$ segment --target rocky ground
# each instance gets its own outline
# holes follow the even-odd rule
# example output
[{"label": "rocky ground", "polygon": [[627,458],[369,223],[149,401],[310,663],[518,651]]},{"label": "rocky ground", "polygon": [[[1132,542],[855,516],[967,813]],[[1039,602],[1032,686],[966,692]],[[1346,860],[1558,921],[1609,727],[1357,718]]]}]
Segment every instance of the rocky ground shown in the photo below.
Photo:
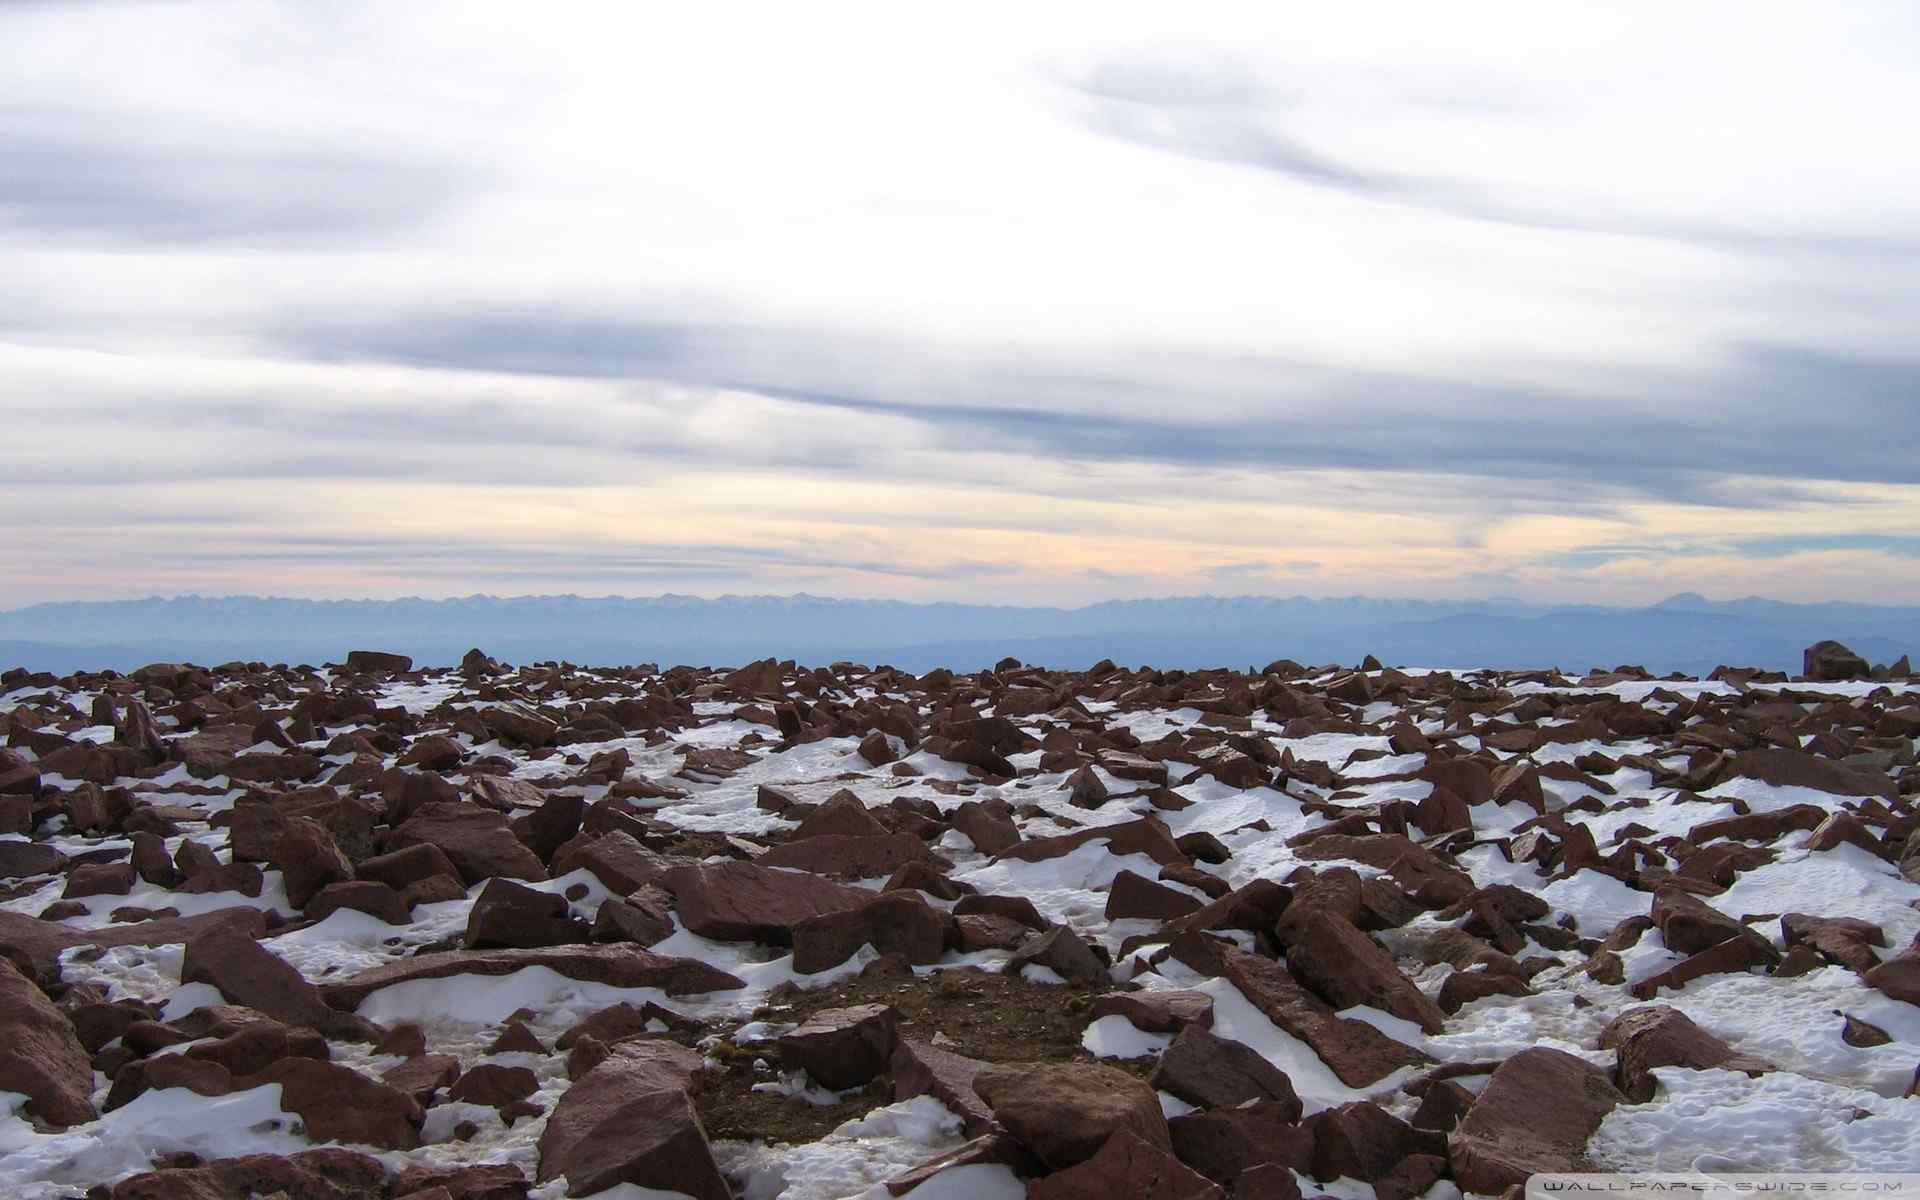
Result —
[{"label": "rocky ground", "polygon": [[[131,675],[0,675],[0,1191],[12,1197],[210,1198],[796,1197],[1445,1197],[1507,1191],[1533,1171],[1561,1169],[1920,1169],[1919,685],[1903,675],[1821,682],[1722,669],[1710,679],[1327,668],[1277,662],[1256,673],[1001,667],[975,675],[765,662],[737,670],[499,666],[477,651],[453,671],[364,652],[335,667],[153,665]],[[1816,678],[1861,672],[1828,651],[1808,662]]]}]

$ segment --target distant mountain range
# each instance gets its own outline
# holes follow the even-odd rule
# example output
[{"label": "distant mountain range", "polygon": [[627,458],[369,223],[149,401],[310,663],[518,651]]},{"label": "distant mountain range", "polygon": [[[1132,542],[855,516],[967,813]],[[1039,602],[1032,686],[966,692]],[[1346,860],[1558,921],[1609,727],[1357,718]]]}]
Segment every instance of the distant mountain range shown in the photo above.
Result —
[{"label": "distant mountain range", "polygon": [[1433,601],[1365,598],[1166,598],[1107,602],[1074,609],[830,599],[802,596],[592,598],[573,595],[372,601],[325,601],[239,596],[49,603],[0,613],[0,666],[39,670],[130,669],[153,661],[325,663],[361,647],[407,653],[420,665],[450,665],[472,646],[510,663],[559,660],[606,665],[644,662],[730,665],[772,655],[813,664],[849,660],[922,672],[940,666],[973,671],[1008,656],[1050,667],[1082,668],[1107,657],[1127,665],[1257,667],[1275,659],[1352,664],[1370,653],[1393,665],[1460,667],[1559,667],[1572,671],[1629,664],[1699,675],[1720,664],[1798,671],[1804,646],[1835,637],[1875,663],[1920,650],[1920,607],[1785,603],[1755,598],[1720,602],[1685,593],[1649,607],[1541,606],[1515,600]]}]

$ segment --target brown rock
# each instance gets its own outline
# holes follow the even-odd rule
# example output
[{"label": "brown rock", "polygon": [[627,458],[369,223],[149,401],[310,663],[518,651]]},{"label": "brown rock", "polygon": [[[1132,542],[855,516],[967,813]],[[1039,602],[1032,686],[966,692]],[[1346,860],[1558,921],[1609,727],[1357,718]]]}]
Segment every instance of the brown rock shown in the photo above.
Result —
[{"label": "brown rock", "polygon": [[920,1163],[901,1174],[887,1180],[885,1185],[890,1195],[896,1197],[905,1196],[935,1176],[954,1168],[972,1165],[1006,1165],[1022,1177],[1040,1174],[1043,1168],[1017,1140],[1003,1133],[989,1133],[975,1137],[952,1150]]},{"label": "brown rock", "polygon": [[863,907],[875,894],[820,878],[737,861],[724,864],[676,867],[666,874],[663,884],[676,898],[681,925],[693,933],[718,940],[753,940],[780,946],[792,944],[794,927],[809,917]]},{"label": "brown rock", "polygon": [[262,911],[249,907],[234,907],[188,917],[164,918],[83,931],[16,913],[0,912],[0,951],[21,965],[31,964],[38,980],[49,985],[58,980],[58,954],[79,945],[106,948],[131,945],[158,946],[189,942],[208,931],[233,928],[251,940],[265,936],[266,928]]},{"label": "brown rock", "polygon": [[1057,926],[1045,932],[1033,935],[1016,950],[1004,967],[1007,974],[1018,974],[1028,965],[1043,966],[1053,971],[1066,981],[1084,983],[1107,983],[1110,979],[1108,966],[1083,939],[1066,926]]},{"label": "brown rock", "polygon": [[98,1116],[91,1101],[93,1074],[88,1057],[67,1017],[52,1004],[36,985],[9,964],[0,961],[0,1027],[6,1031],[0,1042],[0,1090],[27,1095],[25,1113],[52,1126],[68,1126],[93,1120]]},{"label": "brown rock", "polygon": [[1469,1109],[1476,1097],[1462,1085],[1451,1080],[1434,1080],[1427,1084],[1421,1098],[1421,1103],[1410,1122],[1414,1129],[1451,1133]]},{"label": "brown rock", "polygon": [[[142,880],[159,887],[170,888],[181,882],[181,875],[165,848],[165,841],[159,834],[144,831],[132,834],[131,863]],[[5,874],[4,868],[0,868],[0,876]]]},{"label": "brown rock", "polygon": [[1111,1200],[1122,1195],[1133,1200],[1218,1200],[1225,1195],[1221,1187],[1184,1165],[1163,1146],[1151,1144],[1124,1127],[1113,1132],[1091,1158],[1032,1182],[1026,1191],[1031,1200]]},{"label": "brown rock", "polygon": [[1314,912],[1298,927],[1287,951],[1287,966],[1305,983],[1338,1010],[1361,1004],[1373,1006],[1420,1025],[1428,1034],[1444,1032],[1445,1014],[1395,967],[1391,956],[1350,923],[1323,912]]},{"label": "brown rock", "polygon": [[367,650],[349,651],[345,663],[351,670],[372,673],[386,673],[405,674],[413,670],[410,656]]},{"label": "brown rock", "polygon": [[78,1002],[75,992],[71,990],[61,1010],[70,1021],[82,1047],[89,1054],[96,1053],[108,1042],[123,1035],[129,1026],[137,1022],[149,1020],[154,1014],[149,1006],[137,1001],[125,1000],[114,1002]]},{"label": "brown rock", "polygon": [[1803,674],[1809,681],[1826,682],[1869,678],[1872,670],[1866,660],[1853,652],[1840,642],[1832,640],[1822,640],[1806,648],[1803,654]]},{"label": "brown rock", "polygon": [[780,696],[784,694],[781,665],[776,659],[768,658],[742,667],[725,675],[722,681],[728,689],[750,696]]},{"label": "brown rock", "polygon": [[665,893],[658,888],[646,887],[625,898],[611,898],[603,902],[597,912],[589,937],[596,942],[625,941],[643,947],[652,946],[672,935],[675,929]]},{"label": "brown rock", "polygon": [[1842,1013],[1843,1020],[1841,1036],[1843,1043],[1858,1048],[1866,1048],[1890,1043],[1894,1039],[1885,1029],[1855,1017],[1850,1014]]},{"label": "brown rock", "polygon": [[947,865],[916,836],[908,832],[877,835],[818,835],[776,846],[757,859],[758,866],[795,869],[841,879],[884,878],[911,862],[935,862]]},{"label": "brown rock", "polygon": [[1177,1033],[1190,1026],[1209,1030],[1213,1023],[1213,998],[1206,992],[1168,989],[1131,992],[1110,992],[1095,998],[1091,1015],[1094,1020],[1113,1014],[1123,1016],[1142,1031],[1158,1033]]},{"label": "brown rock", "polygon": [[1797,805],[1780,809],[1716,819],[1691,827],[1684,841],[1696,846],[1721,837],[1741,841],[1771,842],[1790,832],[1814,830],[1826,819],[1827,811],[1813,805]]},{"label": "brown rock", "polygon": [[1287,1075],[1254,1050],[1240,1042],[1217,1037],[1198,1025],[1188,1024],[1161,1054],[1148,1083],[1200,1108],[1233,1107],[1252,1100],[1274,1101],[1291,1110],[1296,1121],[1303,1107]]},{"label": "brown rock", "polygon": [[1529,1174],[1585,1170],[1585,1144],[1607,1114],[1623,1099],[1602,1070],[1564,1052],[1532,1047],[1502,1062],[1447,1144],[1454,1177],[1463,1191],[1492,1194],[1525,1182]]},{"label": "brown rock", "polygon": [[1241,930],[1258,933],[1272,930],[1287,912],[1292,895],[1292,889],[1265,879],[1255,879],[1190,913],[1166,922],[1153,941],[1171,940],[1184,933],[1214,930]]},{"label": "brown rock", "polygon": [[980,852],[990,855],[999,854],[1019,843],[1022,837],[1010,816],[1006,812],[975,801],[967,801],[954,810],[950,818],[953,828],[966,835]]},{"label": "brown rock", "polygon": [[1189,894],[1148,879],[1129,870],[1122,870],[1115,877],[1109,889],[1105,912],[1107,919],[1143,918],[1163,921],[1191,913],[1202,907],[1202,902]]},{"label": "brown rock", "polygon": [[1725,941],[1690,956],[1660,972],[1637,981],[1629,986],[1629,993],[1637,999],[1650,1000],[1663,987],[1680,988],[1692,980],[1709,974],[1743,972],[1757,966],[1773,968],[1780,962],[1780,953],[1764,942],[1764,953],[1752,940],[1730,936]]},{"label": "brown rock", "polygon": [[1722,1068],[1756,1075],[1773,1069],[1769,1062],[1737,1053],[1721,1040],[1706,1032],[1682,1013],[1667,1006],[1645,1006],[1629,1010],[1614,1018],[1600,1034],[1599,1047],[1617,1049],[1614,1082],[1632,1103],[1645,1103],[1653,1098],[1657,1085],[1651,1070],[1665,1066],[1680,1066],[1695,1069]]},{"label": "brown rock", "polygon": [[1091,1159],[1116,1130],[1130,1131],[1152,1147],[1171,1149],[1167,1125],[1154,1090],[1136,1077],[1118,1069],[1097,1064],[1011,1063],[985,1066],[974,1076],[973,1090],[986,1102],[997,1122],[1026,1144],[1042,1163],[1057,1171]]},{"label": "brown rock", "polygon": [[330,1047],[324,1037],[312,1030],[291,1028],[276,1021],[262,1020],[245,1026],[231,1033],[187,1047],[180,1056],[218,1063],[235,1077],[255,1074],[283,1058],[301,1057],[325,1060],[330,1057]]},{"label": "brown rock", "polygon": [[1804,944],[1810,946],[1826,959],[1865,975],[1879,963],[1879,958],[1871,948],[1887,946],[1886,933],[1877,925],[1858,919],[1817,917],[1802,913],[1787,913],[1781,917],[1781,926],[1784,942],[1789,948]]},{"label": "brown rock", "polygon": [[463,942],[468,949],[502,948],[531,948],[586,943],[588,928],[585,922],[571,918],[565,897],[537,890],[503,877],[489,880],[471,908]]},{"label": "brown rock", "polygon": [[327,884],[352,880],[354,875],[353,867],[326,829],[317,822],[305,817],[296,817],[288,820],[273,846],[271,861],[281,869],[289,901],[295,907],[304,909],[308,902]]},{"label": "brown rock", "polygon": [[972,885],[950,879],[928,863],[916,862],[903,866],[890,877],[880,890],[887,891],[908,889],[921,891],[934,898],[951,901],[956,901],[977,891]]},{"label": "brown rock", "polygon": [[0,879],[15,879],[51,873],[59,869],[65,857],[52,846],[40,843],[8,840],[0,842]]},{"label": "brown rock", "polygon": [[1302,1196],[1298,1181],[1291,1169],[1277,1163],[1263,1163],[1246,1169],[1232,1182],[1234,1200],[1301,1200]]},{"label": "brown rock", "polygon": [[957,916],[980,914],[1007,918],[1033,930],[1045,931],[1051,924],[1041,917],[1031,900],[1024,896],[996,894],[972,894],[958,901],[952,911]]},{"label": "brown rock", "polygon": [[408,1094],[339,1065],[310,1058],[294,1057],[281,1060],[259,1073],[235,1080],[236,1091],[277,1083],[281,1089],[280,1107],[299,1114],[310,1140],[360,1143],[390,1150],[412,1150],[419,1145],[418,1130],[423,1114],[417,1102]]},{"label": "brown rock", "polygon": [[1793,978],[1819,970],[1828,965],[1825,959],[1809,945],[1803,943],[1788,948],[1772,973],[1778,978]]},{"label": "brown rock", "polygon": [[887,1070],[898,1040],[899,1014],[889,1005],[872,1004],[817,1011],[796,1029],[777,1038],[776,1048],[780,1061],[787,1069],[803,1069],[822,1086],[835,1091],[862,1086]]},{"label": "brown rock", "polygon": [[1430,755],[1427,765],[1418,773],[1418,777],[1430,781],[1438,788],[1443,787],[1460,798],[1470,807],[1490,802],[1493,796],[1493,783],[1491,774],[1482,763],[1469,759],[1435,759]]},{"label": "brown rock", "polygon": [[1036,862],[1061,857],[1090,842],[1103,842],[1109,852],[1117,856],[1144,854],[1160,865],[1184,864],[1188,862],[1164,824],[1154,817],[1148,816],[1132,822],[1088,827],[1069,834],[1025,840],[1001,852],[1000,857],[1020,861]]},{"label": "brown rock", "polygon": [[435,804],[462,804],[458,790],[439,774],[395,768],[382,775],[382,797],[386,805],[387,823],[396,826],[403,823],[419,810]]},{"label": "brown rock", "polygon": [[882,954],[902,953],[911,964],[924,965],[939,962],[945,947],[947,923],[943,914],[926,903],[917,893],[904,891],[875,894],[858,907],[828,912],[798,921],[789,930],[794,951],[793,969],[800,974],[813,974],[849,960],[864,945],[871,945]]},{"label": "brown rock", "polygon": [[[559,850],[579,833],[585,810],[584,797],[568,793],[539,793],[532,810],[512,820],[510,826],[518,837],[544,862],[550,862]],[[495,807],[506,808],[500,801],[506,798],[498,780],[483,775],[476,783],[476,794],[490,790],[496,798]],[[565,874],[556,869],[553,874]]]},{"label": "brown rock", "polygon": [[1107,749],[1103,749],[1096,755],[1096,761],[1101,768],[1118,779],[1161,786],[1167,785],[1168,777],[1166,765],[1133,753]]},{"label": "brown rock", "polygon": [[866,807],[859,797],[849,790],[841,789],[802,820],[789,839],[793,841],[829,835],[860,836],[883,836],[890,832]]},{"label": "brown rock", "polygon": [[884,766],[896,761],[899,756],[884,733],[877,730],[870,733],[859,743],[858,752],[862,758],[875,767]]},{"label": "brown rock", "polygon": [[1737,920],[1720,912],[1688,892],[1671,886],[1661,886],[1655,893],[1651,915],[1669,949],[1681,954],[1691,954],[1709,949],[1731,938],[1748,942],[1759,961],[1778,962],[1779,953],[1766,938]]},{"label": "brown rock", "polygon": [[1386,1175],[1374,1180],[1374,1200],[1413,1200],[1428,1193],[1435,1184],[1448,1175],[1449,1167],[1446,1158],[1435,1154],[1418,1153],[1408,1155]]},{"label": "brown rock", "polygon": [[1343,1177],[1372,1182],[1387,1178],[1406,1157],[1419,1149],[1425,1136],[1370,1101],[1357,1101],[1316,1113],[1304,1123],[1314,1140],[1311,1174],[1322,1183]]},{"label": "brown rock", "polygon": [[1532,762],[1517,760],[1504,764],[1492,773],[1492,802],[1498,804],[1521,803],[1539,813],[1545,814],[1545,800],[1538,770]]},{"label": "brown rock", "polygon": [[357,1017],[328,1007],[319,989],[302,977],[298,971],[240,929],[228,925],[194,937],[186,943],[180,981],[210,983],[232,1002],[250,1007],[291,1025],[306,1026],[330,1037],[369,1042],[377,1037],[377,1029]]},{"label": "brown rock", "polygon": [[221,770],[231,781],[285,786],[313,779],[327,766],[323,759],[313,754],[297,752],[278,752],[239,755],[225,764]]},{"label": "brown rock", "polygon": [[1456,1014],[1465,1004],[1491,996],[1523,997],[1535,994],[1523,979],[1504,973],[1497,973],[1485,970],[1455,971],[1443,981],[1437,1000],[1438,1007],[1443,1013]]},{"label": "brown rock", "polygon": [[466,888],[458,879],[439,875],[434,875],[408,884],[400,893],[404,904],[410,909],[421,904],[432,904],[463,900],[466,896]]},{"label": "brown rock", "polygon": [[1082,766],[1069,775],[1061,787],[1070,792],[1070,803],[1077,807],[1089,809],[1098,809],[1110,800],[1110,791],[1090,766]]},{"label": "brown rock", "polygon": [[1271,1166],[1306,1172],[1311,1169],[1314,1141],[1311,1133],[1293,1119],[1287,1106],[1277,1102],[1257,1102],[1234,1108],[1197,1111],[1172,1118],[1167,1122],[1174,1152],[1182,1162],[1217,1182],[1232,1184],[1256,1167]]},{"label": "brown rock", "polygon": [[500,1032],[488,1049],[488,1054],[515,1053],[528,1053],[542,1055],[548,1053],[548,1049],[522,1020],[510,1019],[501,1028]]},{"label": "brown rock", "polygon": [[419,843],[387,854],[363,860],[356,869],[357,879],[381,882],[397,890],[404,890],[412,883],[435,876],[442,876],[460,883],[460,871],[439,847],[430,843]]},{"label": "brown rock", "polygon": [[506,704],[478,709],[478,719],[490,734],[503,741],[535,749],[551,744],[559,731],[559,724],[524,705]]},{"label": "brown rock", "polygon": [[233,1076],[225,1067],[217,1063],[190,1058],[183,1054],[155,1056],[125,1064],[115,1072],[112,1085],[102,1107],[110,1112],[124,1106],[149,1090],[184,1088],[202,1096],[215,1097],[225,1095],[234,1090]]},{"label": "brown rock", "polygon": [[613,1047],[607,1058],[572,1084],[555,1107],[539,1139],[539,1184],[565,1175],[570,1196],[588,1195],[624,1182],[685,1193],[699,1200],[729,1200],[731,1193],[718,1168],[684,1088],[700,1065],[699,1055],[666,1041],[637,1041]]},{"label": "brown rock", "polygon": [[[415,1200],[416,1194],[433,1190],[444,1192],[449,1200],[526,1200],[529,1184],[520,1168],[511,1162],[485,1165],[454,1167],[413,1164],[405,1165],[393,1182],[392,1193],[396,1200]],[[419,1196],[416,1200],[428,1200],[426,1196]]]},{"label": "brown rock", "polygon": [[94,864],[84,863],[70,868],[62,898],[72,899],[103,895],[127,895],[139,877],[131,863]]},{"label": "brown rock", "polygon": [[1920,1005],[1920,936],[1916,936],[1916,940],[1900,953],[1870,970],[1864,977],[1864,982],[1891,997],[1912,1004]]},{"label": "brown rock", "polygon": [[1436,784],[1431,792],[1417,804],[1410,818],[1411,822],[1424,833],[1430,836],[1453,831],[1472,831],[1474,827],[1470,808],[1462,798],[1447,788]]},{"label": "brown rock", "polygon": [[639,1005],[623,1002],[595,1011],[560,1035],[555,1044],[555,1049],[568,1050],[584,1038],[594,1038],[609,1045],[637,1035],[650,1032],[655,1021],[670,1028],[688,1025],[687,1019],[649,1001]]},{"label": "brown rock", "polygon": [[1832,850],[1843,844],[1850,844],[1877,856],[1882,852],[1879,842],[1867,825],[1851,813],[1842,811],[1830,814],[1812,833],[1807,844],[1807,849],[1814,851]]},{"label": "brown rock", "polygon": [[1847,766],[1833,760],[1795,749],[1768,748],[1744,751],[1733,756],[1725,771],[1726,775],[1752,778],[1777,786],[1799,786],[1843,796],[1878,796],[1891,802],[1897,793],[1894,781],[1884,773]]},{"label": "brown rock", "polygon": [[[207,861],[183,868],[187,879],[175,889],[184,894],[197,895],[236,892],[249,897],[260,896],[264,883],[263,871],[251,862],[220,863],[212,861],[210,851]],[[189,856],[183,853],[179,858],[185,862]]]},{"label": "brown rock", "polygon": [[412,815],[393,834],[400,846],[424,843],[438,847],[455,866],[466,884],[496,877],[537,881],[549,878],[545,867],[534,853],[513,834],[504,814],[474,805],[429,804]]},{"label": "brown rock", "polygon": [[449,1101],[481,1104],[501,1109],[533,1095],[538,1089],[538,1079],[531,1069],[490,1063],[481,1063],[467,1069],[448,1090]]},{"label": "brown rock", "polygon": [[396,765],[403,767],[414,767],[435,772],[452,770],[460,765],[466,753],[458,741],[444,735],[431,735],[415,739],[396,760]]},{"label": "brown rock", "polygon": [[576,839],[559,848],[552,856],[552,872],[557,876],[582,868],[589,870],[608,888],[619,894],[628,895],[645,886],[662,884],[667,872],[676,866],[685,865],[686,860],[655,853],[647,849],[630,833],[617,830],[588,839]]},{"label": "brown rock", "polygon": [[1282,1029],[1308,1043],[1342,1082],[1353,1087],[1368,1087],[1403,1067],[1432,1061],[1423,1053],[1393,1039],[1366,1022],[1337,1017],[1331,1007],[1300,984],[1283,965],[1230,947],[1220,951],[1223,973],[1251,1003]]},{"label": "brown rock", "polygon": [[405,925],[411,922],[408,908],[400,894],[388,885],[369,880],[329,883],[305,906],[305,915],[316,922],[343,908],[367,913],[393,925]]},{"label": "brown rock", "polygon": [[541,966],[572,979],[618,987],[657,987],[674,996],[737,989],[746,985],[735,977],[696,960],[661,955],[624,944],[526,949],[466,950],[414,955],[365,970],[346,980],[319,985],[328,1002],[341,1009],[354,1009],[372,992],[399,983],[422,979],[438,979],[470,974],[493,977],[510,974],[527,967]]},{"label": "brown rock", "polygon": [[510,814],[519,809],[535,810],[526,816],[539,816],[551,802],[555,807],[554,822],[558,827],[573,826],[552,843],[556,846],[577,832],[585,801],[579,795],[564,792],[550,793],[529,780],[500,775],[478,774],[468,776],[467,787],[473,799],[482,805]]},{"label": "brown rock", "polygon": [[893,1097],[896,1102],[924,1094],[931,1095],[962,1118],[964,1131],[971,1137],[981,1136],[992,1126],[993,1117],[985,1102],[973,1089],[974,1078],[987,1064],[914,1039],[899,1038],[889,1066],[893,1081]]},{"label": "brown rock", "polygon": [[359,1200],[382,1195],[387,1189],[387,1169],[375,1158],[338,1148],[326,1147],[287,1155],[257,1155],[217,1160],[193,1167],[163,1169],[134,1175],[112,1186],[109,1200],[248,1200],[280,1194],[291,1200]]}]

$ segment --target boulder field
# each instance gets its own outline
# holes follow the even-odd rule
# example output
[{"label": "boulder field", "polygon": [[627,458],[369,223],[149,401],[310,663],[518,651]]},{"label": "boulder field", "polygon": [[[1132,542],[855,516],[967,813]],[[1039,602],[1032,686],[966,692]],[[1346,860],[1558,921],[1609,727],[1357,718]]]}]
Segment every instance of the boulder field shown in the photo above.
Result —
[{"label": "boulder field", "polygon": [[765,660],[735,669],[505,665],[476,650],[454,668],[417,669],[405,655],[355,650],[333,666],[154,664],[131,673],[0,676],[0,1192],[20,1197],[448,1200],[673,1193],[709,1200],[741,1196],[1301,1197],[1368,1187],[1379,1200],[1513,1192],[1532,1172],[1586,1169],[1904,1170],[1920,1156],[1920,683],[1819,644],[1798,679],[1727,667],[1699,680],[1636,670],[1489,672],[1270,664],[1258,670],[1042,669],[1010,660],[975,673]]}]

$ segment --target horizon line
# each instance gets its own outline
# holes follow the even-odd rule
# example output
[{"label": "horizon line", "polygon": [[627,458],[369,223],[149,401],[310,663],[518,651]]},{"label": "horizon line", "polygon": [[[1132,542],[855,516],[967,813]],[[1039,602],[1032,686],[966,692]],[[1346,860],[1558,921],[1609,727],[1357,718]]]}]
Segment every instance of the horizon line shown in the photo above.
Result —
[{"label": "horizon line", "polygon": [[1631,612],[1666,607],[1680,600],[1715,605],[1757,602],[1801,609],[1831,605],[1890,610],[1917,607],[1913,604],[1844,600],[1786,601],[1755,593],[1716,599],[1695,591],[1683,591],[1643,604],[1570,603],[1529,600],[1507,594],[1449,598],[1366,594],[1315,595],[1299,592],[1284,595],[1195,593],[1147,595],[1107,599],[1081,604],[999,604],[960,600],[922,600],[807,593],[721,593],[717,595],[666,592],[644,595],[574,592],[502,594],[479,592],[438,596],[409,595],[388,597],[323,597],[254,593],[209,594],[193,592],[99,599],[86,598],[47,600],[0,610],[1,617],[54,607],[84,605],[101,606],[191,602],[247,601],[325,605],[450,604],[473,601],[518,602],[563,600],[636,603],[670,601],[717,603],[732,601],[797,601],[923,609],[946,606],[979,609],[1000,609],[1072,613],[1112,606],[1193,601],[1288,603],[1388,602],[1437,607],[1499,604],[1547,611],[1585,609]]}]

